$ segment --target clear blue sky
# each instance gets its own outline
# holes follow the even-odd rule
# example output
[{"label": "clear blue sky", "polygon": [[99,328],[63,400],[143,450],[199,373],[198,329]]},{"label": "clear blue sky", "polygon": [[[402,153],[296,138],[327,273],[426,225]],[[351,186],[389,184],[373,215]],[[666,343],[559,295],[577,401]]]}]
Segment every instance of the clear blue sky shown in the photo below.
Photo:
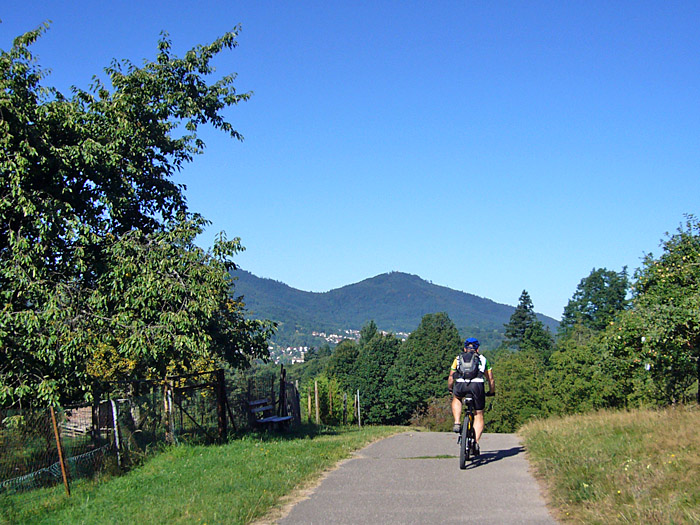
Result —
[{"label": "clear blue sky", "polygon": [[186,184],[189,206],[214,222],[200,242],[208,247],[219,230],[240,238],[247,250],[236,259],[247,270],[303,290],[326,291],[393,270],[412,273],[439,284],[515,306],[523,288],[529,292],[536,310],[558,319],[580,280],[596,268],[635,270],[646,252],[658,253],[660,240],[679,226],[685,213],[700,212],[700,1],[527,1],[346,2],[261,0],[108,2],[28,0],[6,3],[0,10],[0,48],[9,49],[12,38],[51,19],[52,29],[33,47],[42,65],[54,71],[46,82],[66,92],[71,84],[84,88],[114,58],[154,58],[160,30],[167,30],[179,54],[242,24],[238,48],[216,59],[218,73],[238,72],[237,89],[255,92],[251,100],[226,112],[246,141],[240,143],[207,129],[207,151],[177,177]]}]

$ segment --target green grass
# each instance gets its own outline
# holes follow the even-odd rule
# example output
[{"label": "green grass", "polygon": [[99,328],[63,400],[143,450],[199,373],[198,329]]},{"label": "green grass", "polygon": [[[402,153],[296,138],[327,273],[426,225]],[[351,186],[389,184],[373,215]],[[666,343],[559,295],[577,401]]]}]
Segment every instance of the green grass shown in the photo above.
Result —
[{"label": "green grass", "polygon": [[696,406],[679,407],[662,410],[636,410],[621,412],[605,412],[530,422],[521,431],[528,453],[539,477],[547,488],[550,502],[561,521],[579,523],[700,523],[700,409]]},{"label": "green grass", "polygon": [[172,447],[125,475],[104,481],[77,481],[72,487],[72,496],[68,499],[62,486],[13,496],[0,498],[0,521],[15,523],[210,523],[250,523],[281,504],[290,493],[318,479],[322,472],[374,440],[405,430],[399,427],[375,427],[315,430],[308,426],[294,433],[277,435],[259,434],[243,437],[221,446],[188,446]]}]

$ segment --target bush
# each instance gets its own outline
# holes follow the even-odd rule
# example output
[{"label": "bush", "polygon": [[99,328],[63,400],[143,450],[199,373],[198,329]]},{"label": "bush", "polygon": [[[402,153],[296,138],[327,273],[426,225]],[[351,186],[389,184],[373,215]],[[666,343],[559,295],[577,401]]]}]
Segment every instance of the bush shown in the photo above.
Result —
[{"label": "bush", "polygon": [[433,398],[429,400],[426,406],[417,409],[412,415],[410,419],[410,425],[426,428],[431,431],[451,431],[454,422],[451,410],[451,397],[447,396],[439,398]]}]

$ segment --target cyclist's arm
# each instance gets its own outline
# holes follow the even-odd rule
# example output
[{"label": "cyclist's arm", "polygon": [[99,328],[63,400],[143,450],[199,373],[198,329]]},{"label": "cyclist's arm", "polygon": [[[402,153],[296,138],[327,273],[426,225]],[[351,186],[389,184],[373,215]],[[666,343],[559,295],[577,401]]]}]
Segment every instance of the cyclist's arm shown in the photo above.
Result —
[{"label": "cyclist's arm", "polygon": [[454,383],[454,370],[450,370],[450,372],[448,378],[448,390],[451,391],[452,391]]},{"label": "cyclist's arm", "polygon": [[448,377],[448,390],[451,392],[453,388],[454,382],[454,374],[457,368],[457,359],[456,357],[452,364],[450,370]]},{"label": "cyclist's arm", "polygon": [[489,369],[485,371],[485,375],[489,383],[489,388],[490,393],[495,394],[495,381],[493,373],[491,369]]}]

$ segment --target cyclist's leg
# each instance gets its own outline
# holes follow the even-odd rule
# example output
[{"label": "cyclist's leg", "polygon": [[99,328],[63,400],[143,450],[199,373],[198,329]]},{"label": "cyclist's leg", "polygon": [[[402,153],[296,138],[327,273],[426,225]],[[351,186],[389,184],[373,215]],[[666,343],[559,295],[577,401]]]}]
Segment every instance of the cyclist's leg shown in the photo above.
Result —
[{"label": "cyclist's leg", "polygon": [[471,385],[472,392],[474,396],[475,408],[474,427],[476,440],[478,444],[484,428],[485,391],[483,382],[478,382]]},{"label": "cyclist's leg", "polygon": [[474,417],[474,427],[477,444],[479,441],[484,428],[484,410],[476,410]]},{"label": "cyclist's leg", "polygon": [[458,426],[461,422],[462,404],[462,400],[453,394],[451,405],[454,420],[454,424]]}]

